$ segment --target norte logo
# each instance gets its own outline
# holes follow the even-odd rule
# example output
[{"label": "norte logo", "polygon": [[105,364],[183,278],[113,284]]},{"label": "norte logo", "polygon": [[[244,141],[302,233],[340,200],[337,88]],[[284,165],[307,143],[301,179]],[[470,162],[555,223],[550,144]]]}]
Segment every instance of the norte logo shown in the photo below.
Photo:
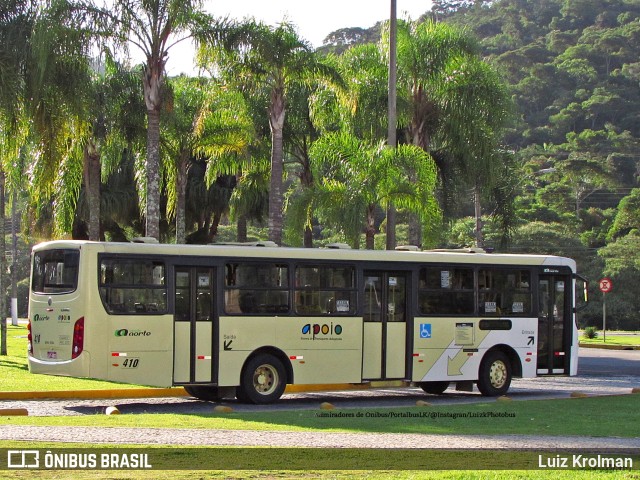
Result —
[{"label": "norte logo", "polygon": [[326,336],[341,336],[343,329],[340,324],[335,325],[332,323],[328,324],[312,324],[307,324],[302,327],[302,335],[310,335],[314,340],[318,337],[322,338],[326,338]]},{"label": "norte logo", "polygon": [[115,336],[118,337],[146,337],[151,335],[151,332],[149,332],[145,330],[136,330],[120,329],[115,331]]},{"label": "norte logo", "polygon": [[49,320],[50,317],[47,315],[43,315],[35,314],[33,318],[33,320],[34,322],[43,321]]}]

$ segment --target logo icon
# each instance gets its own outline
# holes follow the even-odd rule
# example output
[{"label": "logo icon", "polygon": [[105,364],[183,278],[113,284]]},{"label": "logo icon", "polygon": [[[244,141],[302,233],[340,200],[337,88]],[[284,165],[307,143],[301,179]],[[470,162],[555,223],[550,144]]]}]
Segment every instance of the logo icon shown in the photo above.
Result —
[{"label": "logo icon", "polygon": [[318,336],[328,336],[326,335],[334,336],[332,335],[341,336],[343,329],[340,324],[335,325],[332,323],[330,324],[322,324],[324,325],[316,324],[307,324],[302,327],[302,335],[311,335],[314,340]]},{"label": "logo icon", "polygon": [[115,336],[118,337],[143,337],[150,336],[151,332],[144,330],[137,330],[119,329],[114,332]]},{"label": "logo icon", "polygon": [[431,328],[431,324],[420,324],[420,338],[422,338],[427,339],[432,337]]},{"label": "logo icon", "polygon": [[8,468],[22,469],[39,468],[40,464],[39,457],[41,453],[37,450],[8,450],[7,459]]}]

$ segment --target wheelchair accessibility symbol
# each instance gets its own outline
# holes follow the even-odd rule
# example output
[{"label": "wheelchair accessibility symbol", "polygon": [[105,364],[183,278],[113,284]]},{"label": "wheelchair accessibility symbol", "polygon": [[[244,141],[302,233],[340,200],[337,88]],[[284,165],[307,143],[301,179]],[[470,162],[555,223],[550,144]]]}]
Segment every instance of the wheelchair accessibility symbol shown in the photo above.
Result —
[{"label": "wheelchair accessibility symbol", "polygon": [[431,338],[431,324],[420,324],[420,338]]}]

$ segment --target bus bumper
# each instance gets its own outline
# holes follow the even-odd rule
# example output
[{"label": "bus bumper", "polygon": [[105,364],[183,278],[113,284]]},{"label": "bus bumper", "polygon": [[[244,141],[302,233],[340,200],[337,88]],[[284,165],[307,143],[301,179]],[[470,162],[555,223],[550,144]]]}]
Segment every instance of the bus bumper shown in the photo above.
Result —
[{"label": "bus bumper", "polygon": [[44,360],[38,359],[30,355],[28,357],[28,365],[30,373],[77,377],[90,377],[90,354],[84,350],[80,356],[74,359],[65,361],[59,361],[53,362],[49,360]]}]

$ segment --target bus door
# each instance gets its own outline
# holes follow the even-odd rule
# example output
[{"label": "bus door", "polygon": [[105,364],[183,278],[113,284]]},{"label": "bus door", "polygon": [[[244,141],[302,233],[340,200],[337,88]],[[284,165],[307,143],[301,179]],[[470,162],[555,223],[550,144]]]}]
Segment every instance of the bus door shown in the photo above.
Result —
[{"label": "bus door", "polygon": [[570,374],[570,357],[572,324],[571,293],[572,284],[570,275],[540,275],[538,281],[538,351],[537,374]]},{"label": "bus door", "polygon": [[384,379],[406,379],[406,344],[408,313],[407,304],[407,273],[387,271],[364,271],[363,310],[364,321],[363,334],[363,379],[371,380]]},{"label": "bus door", "polygon": [[175,282],[174,303],[175,307],[174,322],[174,363],[173,372],[174,384],[213,383],[217,381],[215,370],[217,352],[214,348],[214,327],[215,297],[214,293],[215,269],[210,267],[183,267],[175,266]]}]

